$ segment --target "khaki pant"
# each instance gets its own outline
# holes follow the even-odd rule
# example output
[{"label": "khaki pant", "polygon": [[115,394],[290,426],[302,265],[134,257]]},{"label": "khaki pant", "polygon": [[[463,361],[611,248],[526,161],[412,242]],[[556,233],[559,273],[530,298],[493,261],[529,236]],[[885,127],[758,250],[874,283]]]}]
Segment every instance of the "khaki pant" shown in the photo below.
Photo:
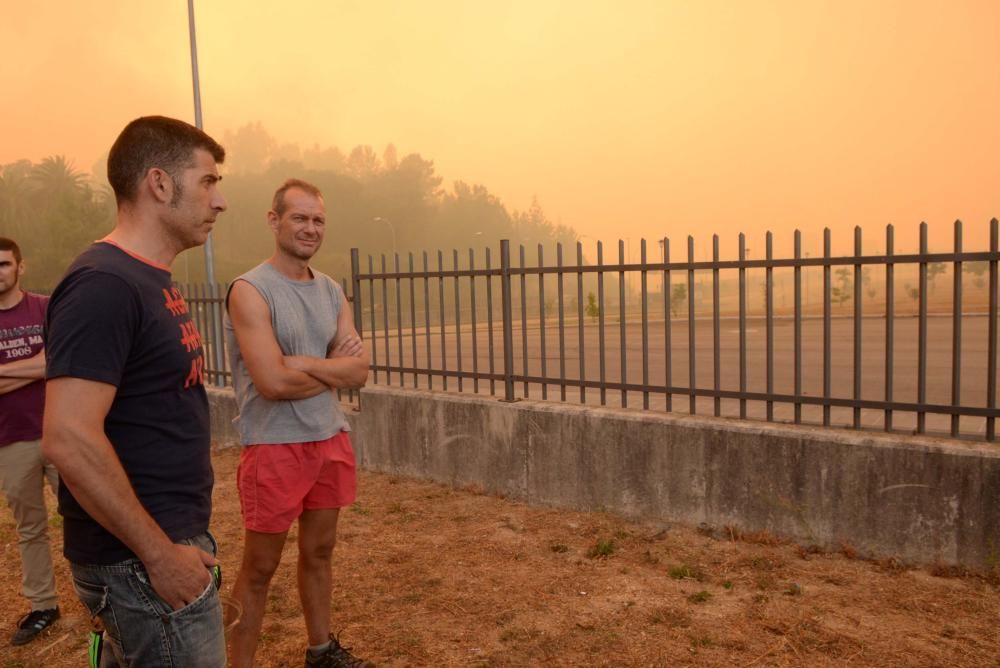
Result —
[{"label": "khaki pant", "polygon": [[23,572],[22,593],[31,602],[32,610],[50,609],[58,606],[51,553],[48,535],[48,515],[44,498],[44,482],[46,478],[55,493],[58,488],[58,477],[55,467],[43,459],[41,452],[41,441],[19,441],[0,448],[0,475],[3,491],[16,521]]}]

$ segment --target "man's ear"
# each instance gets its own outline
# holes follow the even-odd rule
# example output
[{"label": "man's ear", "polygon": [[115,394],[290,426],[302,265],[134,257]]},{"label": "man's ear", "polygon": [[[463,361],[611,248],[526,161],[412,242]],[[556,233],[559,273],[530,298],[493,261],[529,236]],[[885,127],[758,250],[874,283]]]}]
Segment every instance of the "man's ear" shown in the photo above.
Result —
[{"label": "man's ear", "polygon": [[166,204],[172,201],[174,185],[173,180],[169,173],[159,168],[154,167],[148,170],[143,181],[143,186],[155,201]]},{"label": "man's ear", "polygon": [[277,232],[279,221],[280,223],[280,218],[276,212],[270,209],[267,213],[267,221],[269,226],[273,232]]},{"label": "man's ear", "polygon": [[17,273],[19,278],[24,275],[26,265],[24,260],[22,260],[22,261],[18,263]]}]

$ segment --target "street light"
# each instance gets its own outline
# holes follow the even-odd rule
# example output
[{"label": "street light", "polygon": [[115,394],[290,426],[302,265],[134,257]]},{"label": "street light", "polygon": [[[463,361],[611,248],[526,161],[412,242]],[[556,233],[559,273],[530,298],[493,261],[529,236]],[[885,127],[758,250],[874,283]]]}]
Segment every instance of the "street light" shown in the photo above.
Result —
[{"label": "street light", "polygon": [[391,232],[392,238],[392,248],[393,254],[396,254],[396,233],[394,227],[391,222],[387,219],[379,216],[377,216],[372,219],[374,223],[375,222],[381,222],[387,224]]}]

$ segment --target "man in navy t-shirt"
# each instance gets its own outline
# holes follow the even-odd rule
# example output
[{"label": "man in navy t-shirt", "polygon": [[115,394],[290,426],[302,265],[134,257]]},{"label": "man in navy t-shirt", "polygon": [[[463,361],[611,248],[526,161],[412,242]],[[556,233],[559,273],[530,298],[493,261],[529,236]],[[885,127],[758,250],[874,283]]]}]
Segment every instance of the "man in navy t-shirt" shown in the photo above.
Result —
[{"label": "man in navy t-shirt", "polygon": [[146,116],[128,124],[109,151],[108,176],[118,204],[116,228],[76,258],[51,297],[46,326],[47,380],[42,450],[61,472],[60,511],[64,517],[64,554],[70,562],[77,594],[93,616],[102,621],[113,652],[105,652],[105,665],[224,667],[225,659],[221,606],[209,569],[216,564],[214,539],[208,533],[213,480],[207,398],[203,385],[204,363],[201,339],[182,295],[171,280],[170,265],[179,252],[203,244],[226,203],[218,188],[218,164],[224,160],[224,149],[205,133],[179,120]]}]

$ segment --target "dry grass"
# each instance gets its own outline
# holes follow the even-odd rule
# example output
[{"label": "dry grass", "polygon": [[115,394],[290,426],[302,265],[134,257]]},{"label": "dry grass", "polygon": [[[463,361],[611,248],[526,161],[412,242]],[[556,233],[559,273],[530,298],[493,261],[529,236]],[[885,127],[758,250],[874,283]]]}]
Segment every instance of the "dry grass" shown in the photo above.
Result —
[{"label": "dry grass", "polygon": [[[1000,652],[998,583],[951,568],[909,569],[892,560],[870,562],[852,558],[852,548],[831,555],[785,543],[763,534],[704,535],[695,528],[642,524],[607,515],[532,507],[485,495],[475,489],[459,490],[390,475],[361,473],[358,503],[342,515],[340,539],[335,555],[336,581],[332,617],[346,644],[381,665],[522,666],[528,665],[869,666],[996,666]],[[293,541],[273,584],[258,657],[261,667],[300,666],[305,633],[296,595]],[[0,668],[20,666],[75,667],[84,665],[86,619],[72,593],[65,564],[60,559],[58,576],[65,616],[50,633],[24,648],[0,648]],[[234,481],[237,451],[216,452],[217,488],[213,528],[223,547],[221,556],[230,584],[240,555],[240,521]],[[0,514],[0,534],[6,567],[0,575],[6,599],[0,618],[4,633],[10,633],[25,604],[16,596],[19,588],[15,531],[8,510]]]}]

